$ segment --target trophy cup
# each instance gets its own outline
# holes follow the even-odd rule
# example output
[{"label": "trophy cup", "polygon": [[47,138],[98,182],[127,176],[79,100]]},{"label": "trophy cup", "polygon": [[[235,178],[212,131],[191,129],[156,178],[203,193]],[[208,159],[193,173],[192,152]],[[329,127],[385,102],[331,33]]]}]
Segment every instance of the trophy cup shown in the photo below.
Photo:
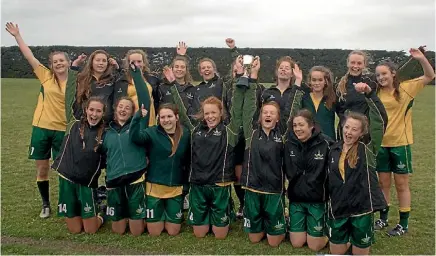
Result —
[{"label": "trophy cup", "polygon": [[239,78],[237,84],[238,87],[242,87],[249,88],[249,77],[251,72],[251,68],[254,58],[252,55],[245,55],[244,54],[243,59],[244,75]]}]

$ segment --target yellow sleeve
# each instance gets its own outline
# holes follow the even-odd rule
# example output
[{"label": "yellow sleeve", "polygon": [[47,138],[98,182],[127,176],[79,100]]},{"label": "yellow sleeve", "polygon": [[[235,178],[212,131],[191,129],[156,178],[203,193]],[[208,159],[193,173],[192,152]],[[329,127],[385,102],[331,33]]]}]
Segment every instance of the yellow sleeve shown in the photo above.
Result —
[{"label": "yellow sleeve", "polygon": [[53,74],[50,69],[41,64],[34,70],[34,72],[42,85],[48,80],[52,79],[53,78]]},{"label": "yellow sleeve", "polygon": [[407,94],[413,98],[423,89],[425,85],[422,78],[416,78],[414,79],[405,81],[400,84],[400,86]]}]

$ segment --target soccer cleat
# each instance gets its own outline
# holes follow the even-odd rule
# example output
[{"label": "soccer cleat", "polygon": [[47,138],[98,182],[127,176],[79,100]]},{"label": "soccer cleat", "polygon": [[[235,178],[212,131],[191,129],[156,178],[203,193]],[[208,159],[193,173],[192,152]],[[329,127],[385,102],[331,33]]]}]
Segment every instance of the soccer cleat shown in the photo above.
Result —
[{"label": "soccer cleat", "polygon": [[401,236],[405,234],[406,232],[407,234],[407,229],[405,229],[399,224],[397,224],[396,227],[391,230],[387,232],[388,236],[392,237],[393,236]]},{"label": "soccer cleat", "polygon": [[238,212],[237,210],[236,216],[238,219],[242,219],[243,217],[243,207],[239,207]]},{"label": "soccer cleat", "polygon": [[51,211],[50,206],[46,205],[43,205],[41,212],[39,216],[41,217],[39,218],[48,218],[50,215]]},{"label": "soccer cleat", "polygon": [[383,229],[388,226],[388,222],[387,220],[379,219],[375,222],[374,226],[374,230],[378,231]]}]

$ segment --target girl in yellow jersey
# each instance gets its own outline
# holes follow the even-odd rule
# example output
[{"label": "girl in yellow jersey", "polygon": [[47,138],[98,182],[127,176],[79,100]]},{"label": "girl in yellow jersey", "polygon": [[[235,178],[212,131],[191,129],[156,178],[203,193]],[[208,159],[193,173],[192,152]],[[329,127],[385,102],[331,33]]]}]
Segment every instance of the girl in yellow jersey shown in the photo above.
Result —
[{"label": "girl in yellow jersey", "polygon": [[[380,150],[377,156],[377,168],[380,184],[387,202],[389,205],[390,199],[391,175],[394,173],[395,186],[399,203],[399,212],[400,218],[399,223],[392,229],[388,231],[388,236],[400,236],[404,234],[408,231],[408,220],[411,208],[411,196],[409,186],[409,174],[412,173],[411,152],[411,144],[413,144],[412,121],[412,108],[415,97],[435,76],[435,72],[428,60],[420,50],[411,48],[409,52],[413,58],[417,60],[422,66],[424,73],[421,77],[402,82],[398,82],[396,67],[390,62],[384,62],[378,65],[376,69],[377,82],[379,83],[378,91],[378,95],[386,110],[388,117],[388,122]],[[380,230],[388,226],[388,216],[389,206],[380,212],[380,219],[376,221],[374,229]]]},{"label": "girl in yellow jersey", "polygon": [[35,58],[31,50],[24,41],[20,33],[18,25],[10,22],[6,23],[6,29],[15,39],[22,53],[29,63],[40,82],[41,86],[37,104],[34,114],[32,125],[32,133],[29,151],[29,159],[35,159],[37,170],[37,185],[42,198],[43,205],[40,215],[41,218],[46,218],[50,216],[49,182],[48,176],[49,166],[49,161],[52,152],[53,160],[56,156],[60,148],[66,128],[65,103],[65,90],[70,62],[67,53],[57,51],[50,53],[49,58],[50,67],[46,67]]}]

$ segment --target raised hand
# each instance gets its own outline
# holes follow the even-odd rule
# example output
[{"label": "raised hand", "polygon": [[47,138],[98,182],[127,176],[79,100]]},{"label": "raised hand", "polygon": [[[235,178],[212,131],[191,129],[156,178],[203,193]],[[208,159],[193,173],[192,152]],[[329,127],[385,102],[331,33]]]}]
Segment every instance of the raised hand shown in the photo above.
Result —
[{"label": "raised hand", "polygon": [[16,37],[16,36],[20,35],[20,33],[19,29],[18,24],[15,24],[11,22],[7,22],[6,24],[6,28],[5,28],[7,32],[9,32],[12,36]]},{"label": "raised hand", "polygon": [[109,64],[113,66],[117,69],[119,69],[119,64],[117,62],[114,58],[109,58],[108,63],[109,61]]},{"label": "raised hand", "polygon": [[165,77],[168,81],[168,82],[172,83],[176,80],[173,72],[171,68],[167,66],[166,65],[163,69],[163,73]]},{"label": "raised hand", "polygon": [[148,112],[145,108],[143,103],[141,106],[141,113],[142,117],[143,117],[147,116]]},{"label": "raised hand", "polygon": [[187,46],[185,42],[181,41],[182,42],[179,42],[176,48],[177,48],[177,54],[180,55],[186,55],[187,50]]},{"label": "raised hand", "polygon": [[295,64],[293,69],[292,69],[294,77],[295,77],[295,84],[298,86],[300,86],[303,79],[303,75],[302,71],[297,64]]},{"label": "raised hand", "polygon": [[231,38],[226,38],[225,41],[228,47],[231,49],[235,48],[235,40]]},{"label": "raised hand", "polygon": [[87,58],[87,55],[83,53],[81,54],[73,61],[72,66],[76,66],[77,67],[83,64]]},{"label": "raised hand", "polygon": [[368,84],[360,82],[358,83],[354,83],[355,89],[358,92],[363,94],[364,93],[369,93],[371,92],[371,88]]},{"label": "raised hand", "polygon": [[252,79],[256,79],[258,78],[258,74],[260,69],[261,62],[260,64],[260,58],[259,56],[255,56],[253,61],[251,65],[251,72],[250,76]]},{"label": "raised hand", "polygon": [[410,47],[409,52],[414,59],[419,60],[424,59],[426,58],[423,52],[425,52],[425,47],[427,46],[422,46],[417,49],[418,48],[411,48]]}]

